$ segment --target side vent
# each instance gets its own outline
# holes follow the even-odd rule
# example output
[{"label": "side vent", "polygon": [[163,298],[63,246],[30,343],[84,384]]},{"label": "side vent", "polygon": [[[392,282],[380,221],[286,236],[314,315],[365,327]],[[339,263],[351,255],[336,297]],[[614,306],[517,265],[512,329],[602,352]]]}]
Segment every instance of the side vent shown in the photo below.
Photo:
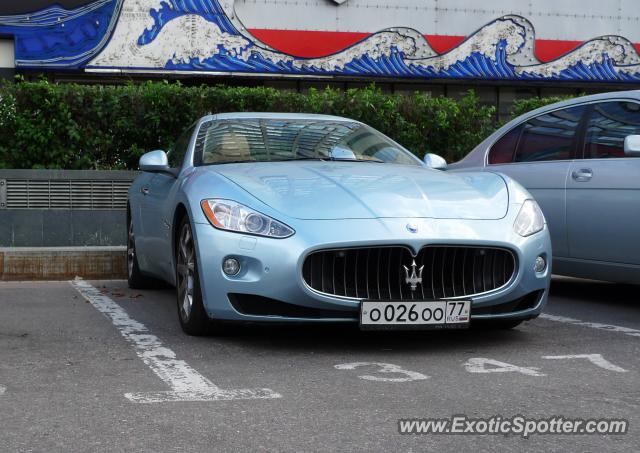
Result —
[{"label": "side vent", "polygon": [[85,210],[126,210],[127,196],[128,190],[132,182],[127,180],[47,180],[25,179],[7,179],[2,181],[4,188],[0,194],[0,209],[62,209]]}]

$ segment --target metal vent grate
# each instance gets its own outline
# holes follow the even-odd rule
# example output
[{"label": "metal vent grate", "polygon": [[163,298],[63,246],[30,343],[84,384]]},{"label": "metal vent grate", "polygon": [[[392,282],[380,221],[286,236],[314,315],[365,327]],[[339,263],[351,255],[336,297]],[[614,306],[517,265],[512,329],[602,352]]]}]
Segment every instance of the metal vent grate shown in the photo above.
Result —
[{"label": "metal vent grate", "polygon": [[6,188],[4,205],[4,209],[63,209],[86,210],[122,210],[126,209],[128,189],[133,181],[127,180],[40,180],[18,179],[6,179]]}]

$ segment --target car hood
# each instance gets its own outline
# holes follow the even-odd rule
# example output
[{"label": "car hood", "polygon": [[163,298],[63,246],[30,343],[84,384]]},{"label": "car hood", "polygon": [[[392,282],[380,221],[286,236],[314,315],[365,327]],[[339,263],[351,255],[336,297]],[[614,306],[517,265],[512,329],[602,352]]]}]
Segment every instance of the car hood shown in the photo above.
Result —
[{"label": "car hood", "polygon": [[499,219],[505,216],[508,209],[508,190],[502,177],[492,173],[448,173],[423,167],[363,162],[266,162],[260,163],[226,164],[206,167],[231,181],[259,200],[289,217],[307,220],[318,219],[425,218],[468,219]]}]

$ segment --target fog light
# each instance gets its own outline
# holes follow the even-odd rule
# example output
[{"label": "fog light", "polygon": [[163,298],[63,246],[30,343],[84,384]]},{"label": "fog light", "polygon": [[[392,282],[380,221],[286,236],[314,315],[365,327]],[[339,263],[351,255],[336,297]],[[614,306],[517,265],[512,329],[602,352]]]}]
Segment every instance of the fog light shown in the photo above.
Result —
[{"label": "fog light", "polygon": [[547,264],[545,258],[541,256],[538,256],[535,261],[534,268],[535,272],[537,273],[541,273],[545,271],[547,266]]},{"label": "fog light", "polygon": [[226,275],[230,276],[234,276],[238,274],[239,273],[241,268],[240,264],[237,259],[233,258],[228,258],[224,260],[223,265],[223,271]]}]

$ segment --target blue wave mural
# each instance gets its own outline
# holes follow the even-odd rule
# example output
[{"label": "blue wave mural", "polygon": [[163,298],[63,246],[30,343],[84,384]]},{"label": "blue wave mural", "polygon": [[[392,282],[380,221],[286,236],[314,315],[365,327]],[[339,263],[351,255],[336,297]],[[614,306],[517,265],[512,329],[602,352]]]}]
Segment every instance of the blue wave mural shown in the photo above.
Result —
[{"label": "blue wave mural", "polygon": [[95,56],[106,43],[112,27],[120,0],[98,0],[71,10],[64,9],[56,4],[37,12],[10,16],[0,16],[0,35],[14,36],[16,65],[19,67],[78,68]]},{"label": "blue wave mural", "polygon": [[142,46],[148,44],[155,39],[165,25],[171,21],[179,17],[191,14],[199,15],[216,24],[224,32],[237,34],[238,32],[228,18],[224,11],[216,0],[166,0],[161,3],[160,9],[151,9],[149,13],[154,21],[154,25],[149,29],[144,30],[138,40],[138,44]]},{"label": "blue wave mural", "polygon": [[602,36],[586,42],[572,51],[550,62],[540,62],[534,54],[535,40],[533,25],[524,17],[512,15],[500,17],[482,27],[453,49],[445,53],[435,52],[420,32],[409,28],[398,27],[378,32],[340,52],[318,58],[299,58],[275,50],[260,41],[245,29],[233,13],[233,2],[229,0],[223,4],[217,0],[98,0],[70,10],[54,5],[36,13],[0,17],[0,34],[15,35],[17,67],[85,69],[91,71],[117,70],[222,72],[297,75],[341,75],[367,77],[448,78],[495,80],[528,80],[632,82],[640,82],[640,57],[631,41],[619,36]]}]

